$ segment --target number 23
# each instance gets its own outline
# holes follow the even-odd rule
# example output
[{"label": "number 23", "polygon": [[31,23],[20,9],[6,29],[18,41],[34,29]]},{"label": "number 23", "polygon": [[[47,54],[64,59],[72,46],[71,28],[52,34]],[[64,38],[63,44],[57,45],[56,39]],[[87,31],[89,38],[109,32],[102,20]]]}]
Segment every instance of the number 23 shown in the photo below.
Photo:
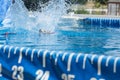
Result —
[{"label": "number 23", "polygon": [[23,71],[24,73],[24,68],[21,66],[17,67],[15,64],[12,68],[13,74],[12,73],[12,78],[15,80],[24,80]]}]

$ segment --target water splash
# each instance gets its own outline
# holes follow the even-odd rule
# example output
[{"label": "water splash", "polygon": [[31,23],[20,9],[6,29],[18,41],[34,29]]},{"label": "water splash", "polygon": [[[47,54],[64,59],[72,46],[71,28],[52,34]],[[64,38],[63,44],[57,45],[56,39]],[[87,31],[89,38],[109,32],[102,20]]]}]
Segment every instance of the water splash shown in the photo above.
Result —
[{"label": "water splash", "polygon": [[40,29],[47,31],[54,32],[55,28],[56,28],[60,18],[61,18],[61,16],[65,15],[67,12],[68,7],[67,9],[67,2],[66,4],[65,0],[50,0],[48,3],[44,4],[43,5],[41,1],[40,4],[41,8],[37,9],[42,12],[38,13],[37,17],[37,21],[36,24],[37,22],[37,27]]},{"label": "water splash", "polygon": [[13,29],[20,28],[18,27],[26,28],[27,23],[28,19],[28,12],[25,6],[24,5],[23,1],[19,0],[15,0],[15,3],[10,5],[9,9],[7,11],[6,16],[2,23],[4,27],[11,27],[12,25]]},{"label": "water splash", "polygon": [[[39,32],[39,29],[41,29],[47,32],[54,32],[54,31],[56,28],[60,18],[67,13],[67,2],[66,4],[65,0],[51,0],[48,2],[44,4],[41,2],[40,1],[39,6],[36,12],[35,11],[36,15],[35,13],[34,17],[30,17],[26,8],[24,5],[23,1],[21,0],[16,0],[15,3],[10,6],[8,10],[5,18],[3,22],[1,23],[5,26],[3,27],[12,27],[10,26],[15,27],[12,29],[16,30],[18,28],[22,28],[35,32]],[[39,8],[40,7],[42,8]]]},{"label": "water splash", "polygon": [[10,0],[0,0],[0,22],[3,20],[6,14],[7,10],[10,5]]}]

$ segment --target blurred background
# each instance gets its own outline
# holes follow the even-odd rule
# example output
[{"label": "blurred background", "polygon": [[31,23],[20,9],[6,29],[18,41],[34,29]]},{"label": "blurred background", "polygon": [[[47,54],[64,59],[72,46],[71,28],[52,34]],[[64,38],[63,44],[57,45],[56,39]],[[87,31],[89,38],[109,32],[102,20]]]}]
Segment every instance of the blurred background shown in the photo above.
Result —
[{"label": "blurred background", "polygon": [[[107,8],[108,0],[66,0],[66,2],[68,2],[71,6],[69,10],[69,12],[74,12],[76,14],[107,14]],[[50,0],[23,0],[25,4],[28,9],[33,11],[37,10],[37,9],[39,5],[39,3],[43,3],[43,4],[49,1]]]}]

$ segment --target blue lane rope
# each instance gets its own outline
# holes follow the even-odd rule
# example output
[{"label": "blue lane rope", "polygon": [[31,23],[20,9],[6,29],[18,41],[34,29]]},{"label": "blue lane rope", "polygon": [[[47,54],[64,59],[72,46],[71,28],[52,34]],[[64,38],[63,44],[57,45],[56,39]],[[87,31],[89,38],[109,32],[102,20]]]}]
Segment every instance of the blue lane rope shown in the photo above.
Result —
[{"label": "blue lane rope", "polygon": [[10,46],[6,46],[0,45],[0,79],[7,79],[12,80],[16,79],[25,80],[54,80],[70,80],[68,79],[77,80],[101,80],[99,79],[106,80],[114,80],[112,79],[119,80],[120,78],[120,68],[119,70],[120,64],[120,57],[109,56],[101,55],[97,55],[77,53],[67,53],[52,51],[47,50],[43,50],[31,49],[23,47],[22,48]]},{"label": "blue lane rope", "polygon": [[84,24],[85,23],[89,25],[94,25],[101,26],[105,27],[103,26],[108,27],[112,27],[119,28],[120,26],[120,19],[116,18],[87,18],[84,20]]}]

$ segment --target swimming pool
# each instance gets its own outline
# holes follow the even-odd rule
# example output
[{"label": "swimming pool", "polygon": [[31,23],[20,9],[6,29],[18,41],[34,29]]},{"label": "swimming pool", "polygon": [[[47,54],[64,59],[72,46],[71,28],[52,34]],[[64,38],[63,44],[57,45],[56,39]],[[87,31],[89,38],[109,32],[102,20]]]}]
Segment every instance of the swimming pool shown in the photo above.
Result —
[{"label": "swimming pool", "polygon": [[3,35],[3,33],[8,32],[12,32],[12,26],[11,28],[7,30],[7,28],[5,29],[1,29],[0,32],[0,44],[3,45],[3,44],[6,45],[21,47],[27,47],[31,48],[47,50],[54,51],[72,52],[79,53],[96,54],[100,55],[98,54],[111,55],[118,56],[120,51],[120,38],[119,33],[120,35],[120,29],[118,28],[109,27],[96,25],[86,25],[83,20],[79,20],[66,18],[61,18],[63,19],[60,19],[58,26],[57,25],[55,33],[51,34],[47,34],[35,32],[29,31],[21,28],[17,28],[14,33],[17,33],[15,34],[8,34],[8,36]]}]

